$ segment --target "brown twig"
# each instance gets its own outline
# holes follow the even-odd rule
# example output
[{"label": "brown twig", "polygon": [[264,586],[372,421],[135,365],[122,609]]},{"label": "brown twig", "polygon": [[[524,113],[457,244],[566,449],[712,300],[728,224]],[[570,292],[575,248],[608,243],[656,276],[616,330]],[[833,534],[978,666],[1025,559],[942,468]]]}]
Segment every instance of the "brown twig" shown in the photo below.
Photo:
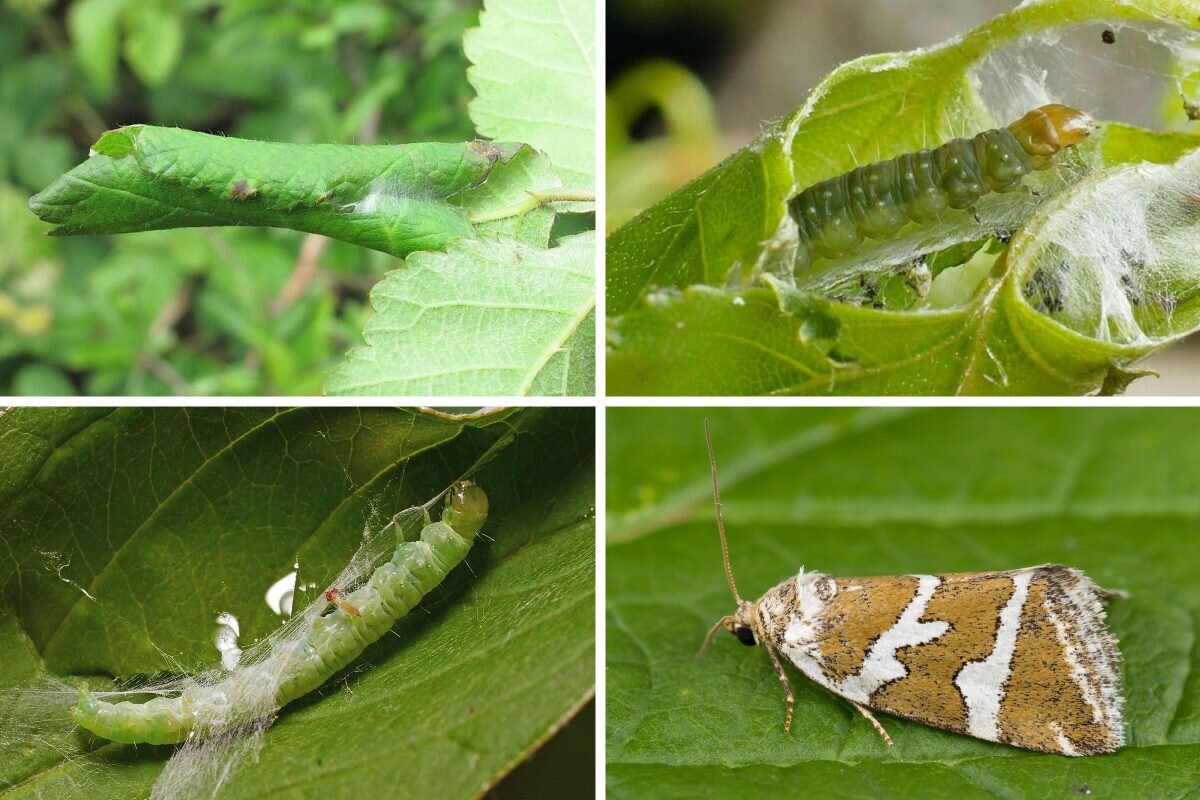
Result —
[{"label": "brown twig", "polygon": [[331,241],[323,235],[308,233],[304,239],[291,274],[277,296],[268,307],[268,313],[272,316],[278,317],[293,303],[302,296],[309,285],[319,273],[319,261]]},{"label": "brown twig", "polygon": [[149,372],[164,382],[176,396],[187,396],[193,394],[190,384],[174,367],[158,356],[150,353],[142,352],[137,355],[137,366]]}]

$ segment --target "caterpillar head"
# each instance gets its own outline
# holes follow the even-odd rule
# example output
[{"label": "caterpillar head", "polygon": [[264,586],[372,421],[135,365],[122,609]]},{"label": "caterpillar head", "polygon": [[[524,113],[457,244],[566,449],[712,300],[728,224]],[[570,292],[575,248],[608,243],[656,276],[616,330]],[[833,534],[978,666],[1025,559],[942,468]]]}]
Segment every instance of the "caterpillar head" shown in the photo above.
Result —
[{"label": "caterpillar head", "polygon": [[445,509],[443,513],[443,520],[461,535],[473,537],[480,529],[487,517],[489,505],[486,493],[476,484],[465,480],[454,483],[449,490]]},{"label": "caterpillar head", "polygon": [[1082,111],[1062,104],[1047,104],[1031,111],[1007,127],[1024,150],[1032,156],[1048,158],[1061,150],[1079,143],[1091,133],[1095,126],[1090,116]]}]

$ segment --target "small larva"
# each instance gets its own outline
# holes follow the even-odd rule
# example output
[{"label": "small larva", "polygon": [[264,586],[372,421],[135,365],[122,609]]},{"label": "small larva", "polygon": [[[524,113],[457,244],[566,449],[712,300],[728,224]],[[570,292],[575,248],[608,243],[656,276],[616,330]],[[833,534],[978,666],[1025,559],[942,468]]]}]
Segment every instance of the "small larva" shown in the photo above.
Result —
[{"label": "small larva", "polygon": [[[483,490],[469,481],[460,481],[452,485],[441,520],[425,524],[417,541],[399,541],[391,560],[377,567],[363,587],[346,594],[335,588],[325,594],[334,609],[317,618],[299,641],[289,644],[258,665],[263,674],[276,681],[275,709],[315,689],[361,654],[367,646],[377,640],[442,581],[453,568],[466,557],[487,516],[488,500]],[[230,719],[242,724],[253,720],[239,719],[233,705],[238,694],[230,678],[207,686],[190,680],[178,697],[153,699],[143,703],[125,702],[112,703],[98,699],[85,686],[79,690],[78,704],[70,713],[78,724],[101,737],[123,743],[175,744],[192,738],[202,739],[227,729]]]},{"label": "small larva", "polygon": [[865,165],[802,190],[789,201],[789,213],[797,224],[799,239],[794,270],[804,271],[816,257],[831,258],[855,254],[864,238],[885,239],[896,234],[907,222],[930,222],[943,216],[947,209],[969,209],[987,192],[1010,192],[1020,187],[1022,178],[1031,171],[1048,168],[1057,152],[1081,142],[1093,129],[1090,116],[1066,105],[1050,104],[1031,111],[1007,127],[985,131],[969,139],[953,139],[939,147]]}]

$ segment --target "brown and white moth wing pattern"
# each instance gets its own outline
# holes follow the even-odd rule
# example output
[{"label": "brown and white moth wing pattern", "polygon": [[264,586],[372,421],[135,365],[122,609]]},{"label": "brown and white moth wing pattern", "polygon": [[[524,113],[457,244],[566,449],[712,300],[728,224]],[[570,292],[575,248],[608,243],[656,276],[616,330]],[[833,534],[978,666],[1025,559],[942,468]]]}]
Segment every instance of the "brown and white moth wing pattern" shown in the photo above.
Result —
[{"label": "brown and white moth wing pattern", "polygon": [[1082,572],[1055,564],[998,572],[846,578],[803,572],[771,589],[756,605],[758,628],[769,643],[813,681],[857,704],[978,738],[1064,755],[1086,755],[1112,752],[1124,743],[1117,643],[1105,627],[1099,589]]}]

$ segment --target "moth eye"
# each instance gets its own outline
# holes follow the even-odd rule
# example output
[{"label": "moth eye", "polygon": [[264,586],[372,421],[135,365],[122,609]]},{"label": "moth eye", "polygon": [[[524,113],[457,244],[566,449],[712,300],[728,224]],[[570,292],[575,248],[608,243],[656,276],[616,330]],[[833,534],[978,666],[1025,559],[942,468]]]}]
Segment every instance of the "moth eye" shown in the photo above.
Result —
[{"label": "moth eye", "polygon": [[488,500],[486,494],[479,486],[467,481],[462,481],[454,485],[451,494],[451,506],[454,511],[461,514],[474,515],[486,514],[488,510]]},{"label": "moth eye", "polygon": [[749,646],[754,646],[756,643],[753,631],[748,627],[740,626],[734,629],[735,635],[742,644]]}]

